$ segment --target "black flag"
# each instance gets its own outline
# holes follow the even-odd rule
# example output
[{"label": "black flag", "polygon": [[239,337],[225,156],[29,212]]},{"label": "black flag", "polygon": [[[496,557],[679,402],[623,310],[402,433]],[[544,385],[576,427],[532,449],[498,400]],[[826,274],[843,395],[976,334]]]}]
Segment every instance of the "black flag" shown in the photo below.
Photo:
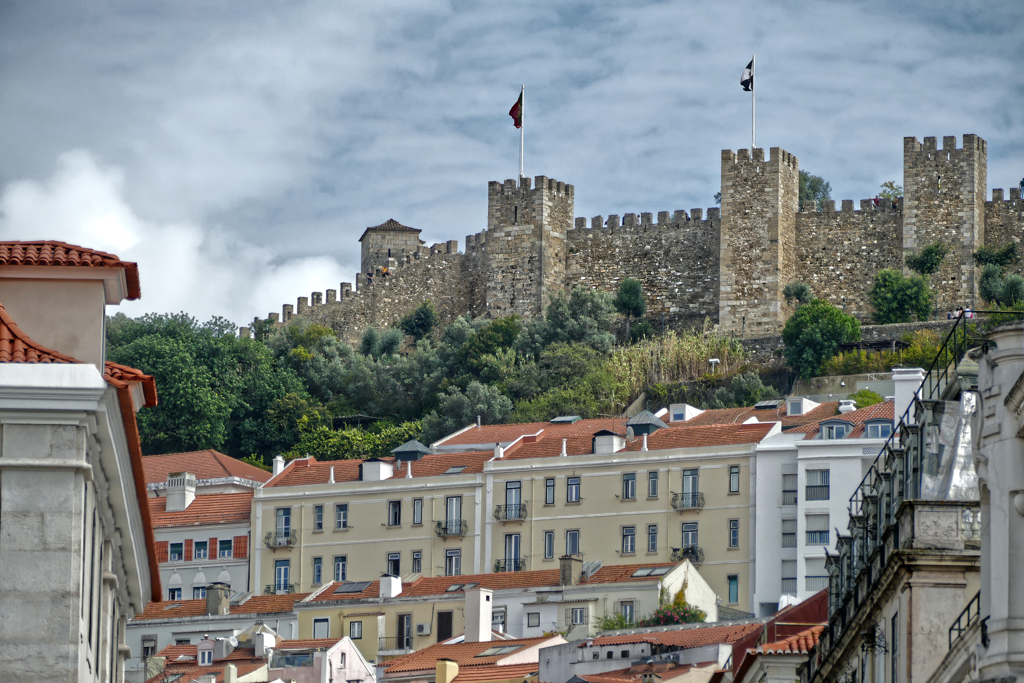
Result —
[{"label": "black flag", "polygon": [[752,59],[746,67],[743,72],[740,83],[744,91],[752,91],[754,86],[754,60]]}]

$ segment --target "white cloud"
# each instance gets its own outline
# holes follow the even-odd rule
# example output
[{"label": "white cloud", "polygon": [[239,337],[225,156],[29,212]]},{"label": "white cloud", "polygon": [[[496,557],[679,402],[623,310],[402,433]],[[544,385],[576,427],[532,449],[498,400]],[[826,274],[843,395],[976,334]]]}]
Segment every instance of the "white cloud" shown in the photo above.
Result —
[{"label": "white cloud", "polygon": [[139,264],[143,298],[138,302],[125,302],[119,309],[132,316],[151,311],[171,312],[185,311],[202,320],[218,314],[243,325],[256,313],[263,317],[297,293],[336,287],[352,264],[343,264],[328,256],[279,258],[272,248],[258,245],[223,230],[193,223],[159,223],[144,219],[125,201],[123,170],[103,165],[88,151],[76,150],[60,155],[53,175],[44,180],[18,180],[7,185],[0,196],[0,240],[55,239],[111,253]]}]

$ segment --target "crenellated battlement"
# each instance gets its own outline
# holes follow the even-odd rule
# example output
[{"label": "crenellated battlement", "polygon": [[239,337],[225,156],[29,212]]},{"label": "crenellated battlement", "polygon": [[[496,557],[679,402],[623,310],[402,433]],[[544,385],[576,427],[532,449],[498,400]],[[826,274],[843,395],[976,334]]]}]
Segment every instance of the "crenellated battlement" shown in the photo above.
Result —
[{"label": "crenellated battlement", "polygon": [[928,158],[934,157],[935,161],[942,159],[936,154],[940,152],[947,154],[947,161],[953,160],[949,157],[955,153],[978,153],[987,154],[987,142],[975,134],[964,134],[962,138],[963,144],[962,148],[957,148],[957,136],[944,136],[942,148],[937,149],[937,137],[924,137],[922,142],[913,136],[904,138],[904,153],[905,157],[922,155]]},{"label": "crenellated battlement", "polygon": [[[841,200],[841,207],[839,212],[859,214],[897,214],[902,211],[903,203],[902,197],[894,201],[880,198],[858,200],[860,209],[854,210],[854,200]],[[800,213],[804,215],[818,213],[837,213],[835,200],[824,200],[819,212],[818,204],[814,200],[805,202],[800,209]]]},{"label": "crenellated battlement", "polygon": [[992,199],[986,203],[989,204],[1000,202],[1019,202],[1021,199],[1021,189],[1019,188],[1010,188],[1008,199],[1004,199],[1004,189],[992,189]]},{"label": "crenellated battlement", "polygon": [[707,208],[707,218],[702,218],[704,210],[699,208],[691,209],[689,213],[680,209],[673,212],[665,211],[657,212],[655,222],[653,213],[640,213],[638,222],[636,213],[629,213],[622,215],[620,223],[620,216],[615,214],[609,215],[606,220],[604,216],[595,216],[589,219],[589,228],[587,217],[576,217],[573,229],[578,230],[597,230],[608,229],[612,230],[621,229],[630,230],[638,228],[674,228],[691,227],[689,223],[703,223],[709,226],[720,219],[720,209],[716,207]]}]

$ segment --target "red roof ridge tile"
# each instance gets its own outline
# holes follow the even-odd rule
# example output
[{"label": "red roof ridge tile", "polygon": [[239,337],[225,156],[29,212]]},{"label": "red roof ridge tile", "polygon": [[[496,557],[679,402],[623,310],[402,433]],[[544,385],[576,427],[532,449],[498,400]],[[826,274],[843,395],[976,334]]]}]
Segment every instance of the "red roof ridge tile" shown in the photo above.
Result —
[{"label": "red roof ridge tile", "polygon": [[137,263],[120,260],[116,255],[59,241],[47,240],[38,241],[0,241],[0,266],[97,267],[115,269],[124,269],[127,286],[127,299],[134,300],[142,297]]}]

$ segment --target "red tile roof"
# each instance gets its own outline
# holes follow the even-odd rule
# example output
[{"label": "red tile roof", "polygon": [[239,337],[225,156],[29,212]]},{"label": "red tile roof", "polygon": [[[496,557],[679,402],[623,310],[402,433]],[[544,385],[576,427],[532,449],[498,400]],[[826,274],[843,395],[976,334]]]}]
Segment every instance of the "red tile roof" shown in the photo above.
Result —
[{"label": "red tile roof", "polygon": [[180,664],[168,667],[165,671],[153,677],[147,682],[158,683],[169,680],[168,673],[173,673],[179,683],[188,683],[197,679],[202,676],[207,676],[215,673],[217,683],[222,683],[225,679],[224,674],[228,664],[233,664],[236,668],[237,675],[241,676],[249,674],[267,665],[265,660],[249,662],[226,662],[209,666],[198,666],[194,663],[190,664]]},{"label": "red tile roof", "polygon": [[[853,424],[855,426],[845,438],[864,438],[866,422],[874,420],[885,420],[892,421],[894,417],[894,402],[886,401],[844,414],[839,413],[828,418],[828,420],[839,420]],[[788,430],[794,433],[803,433],[809,435],[815,435],[820,429],[821,420]]]},{"label": "red tile roof", "polygon": [[521,680],[538,673],[539,667],[538,663],[528,663],[526,664],[496,665],[489,665],[460,667],[458,675],[453,679],[453,683],[476,683],[486,681],[495,681],[515,679]]},{"label": "red tile roof", "polygon": [[211,525],[249,522],[253,492],[198,495],[185,510],[166,512],[166,498],[148,498],[153,528]]},{"label": "red tile roof", "polygon": [[590,683],[624,683],[630,681],[642,681],[644,674],[649,673],[657,673],[662,681],[671,679],[687,673],[693,668],[704,668],[718,665],[716,661],[692,664],[687,664],[680,666],[672,662],[662,662],[652,665],[644,664],[598,674],[587,674],[579,677]]},{"label": "red tile roof", "polygon": [[115,382],[129,383],[141,381],[145,399],[145,407],[155,407],[158,403],[156,384],[154,376],[146,374],[139,370],[106,360],[104,376],[108,382],[117,386]]},{"label": "red tile roof", "polygon": [[189,472],[195,475],[199,480],[232,477],[247,479],[262,483],[271,479],[271,473],[253,466],[214,450],[205,450],[192,452],[144,456],[143,461],[146,484],[166,482],[168,474],[175,472]]},{"label": "red tile roof", "polygon": [[719,424],[742,423],[754,416],[759,422],[781,421],[785,428],[818,421],[838,414],[839,401],[823,402],[818,406],[805,414],[790,416],[785,402],[773,409],[756,409],[752,407],[729,408],[723,409],[709,409],[685,422],[687,426]]},{"label": "red tile roof", "polygon": [[585,436],[589,439],[595,432],[605,429],[625,435],[627,418],[601,418],[595,419],[580,420],[573,423],[558,423],[542,422],[496,425],[484,425],[478,428],[474,427],[449,439],[444,439],[440,445],[447,446],[474,444],[483,444],[506,443],[525,435],[532,435],[542,431],[546,438],[559,439],[572,436]]},{"label": "red tile roof", "polygon": [[[206,601],[201,599],[166,602],[152,602],[147,605],[143,613],[134,617],[134,620],[158,620],[184,618],[206,615]],[[261,595],[253,596],[243,604],[230,606],[230,614],[270,614],[291,612],[295,603],[310,594],[271,595]]]},{"label": "red tile roof", "polygon": [[76,359],[36,343],[24,333],[0,304],[0,362],[15,363],[79,363]]},{"label": "red tile roof", "polygon": [[[551,636],[500,641],[476,642],[465,642],[453,644],[438,643],[410,654],[399,657],[387,663],[385,677],[398,673],[428,669],[433,670],[438,659],[448,659],[456,662],[460,666],[460,676],[464,668],[471,668],[476,666],[493,665],[523,649],[553,640]],[[515,646],[519,646],[519,650],[491,656],[482,657],[476,656],[493,647]]]},{"label": "red tile roof", "polygon": [[281,650],[316,649],[321,648],[329,649],[334,646],[342,640],[338,638],[329,638],[325,639],[311,639],[283,640],[278,644],[276,649]]},{"label": "red tile roof", "polygon": [[757,654],[790,654],[807,655],[817,643],[825,625],[820,624],[793,636],[773,643],[766,643],[758,646]]},{"label": "red tile roof", "polygon": [[375,226],[367,227],[359,239],[360,243],[370,231],[387,231],[420,233],[423,231],[404,225],[390,218],[382,224]]},{"label": "red tile roof", "polygon": [[[650,643],[673,646],[683,649],[687,649],[715,644],[730,644],[751,632],[765,627],[761,622],[735,625],[690,627],[666,631],[600,637],[593,639],[593,645],[599,646],[640,643]],[[582,641],[578,647],[586,647],[588,641]]]},{"label": "red tile roof", "polygon": [[[266,487],[323,484],[329,483],[332,467],[335,482],[359,481],[359,466],[363,460],[342,460],[318,462],[314,457],[295,459],[287,464],[286,469],[267,483]],[[464,466],[463,470],[456,474],[470,474],[483,472],[483,464],[494,456],[493,451],[475,451],[463,453],[425,455],[422,459],[412,462],[412,478],[430,477],[442,475],[455,466]],[[395,468],[393,478],[398,479],[405,477],[407,464],[402,463],[399,469]],[[381,460],[394,464],[394,458],[388,457]]]},{"label": "red tile roof", "polygon": [[[190,644],[186,645],[169,645],[158,652],[156,656],[167,658],[167,664],[170,665],[180,657],[190,658],[194,662],[197,657],[198,644]],[[216,661],[221,662],[246,661],[259,660],[255,653],[254,647],[241,647],[235,649],[224,658]]]},{"label": "red tile roof", "polygon": [[0,266],[45,266],[68,267],[90,267],[116,269],[124,269],[127,286],[127,298],[131,300],[139,299],[141,295],[138,268],[136,263],[121,260],[115,255],[57,241],[0,241]]}]

